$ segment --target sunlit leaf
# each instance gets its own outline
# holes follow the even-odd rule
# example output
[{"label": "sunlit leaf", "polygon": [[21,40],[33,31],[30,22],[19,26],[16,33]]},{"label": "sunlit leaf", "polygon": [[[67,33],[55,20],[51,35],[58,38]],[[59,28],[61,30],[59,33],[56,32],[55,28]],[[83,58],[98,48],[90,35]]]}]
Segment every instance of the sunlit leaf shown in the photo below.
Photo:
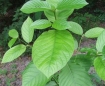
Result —
[{"label": "sunlit leaf", "polygon": [[18,34],[17,30],[13,29],[9,31],[9,36],[13,38],[18,38],[19,35]]},{"label": "sunlit leaf", "polygon": [[32,58],[34,63],[39,70],[45,74],[48,78],[55,73],[65,66],[67,62],[68,62],[72,55],[74,50],[74,41],[72,36],[69,32],[65,30],[61,31],[55,30],[51,30],[46,32],[45,32],[41,35],[40,35],[33,45],[32,52]]},{"label": "sunlit leaf", "polygon": [[45,86],[45,85],[47,81],[47,77],[35,67],[35,66],[32,62],[30,63],[29,64],[25,69],[23,72],[22,77],[22,86]]},{"label": "sunlit leaf", "polygon": [[105,80],[105,59],[104,59],[101,57],[97,57],[94,61],[94,66],[97,74],[104,80]]},{"label": "sunlit leaf", "polygon": [[21,30],[23,39],[28,43],[32,41],[33,36],[34,32],[34,28],[33,30],[30,26],[33,22],[31,18],[29,17],[28,17],[23,24]]},{"label": "sunlit leaf", "polygon": [[85,33],[85,37],[90,38],[95,38],[99,36],[104,30],[105,29],[98,27],[94,27],[96,28],[93,28],[89,30]]},{"label": "sunlit leaf", "polygon": [[10,62],[17,58],[25,52],[26,48],[26,46],[22,44],[20,44],[18,45],[13,47],[8,50],[4,55],[2,61],[2,63]]},{"label": "sunlit leaf", "polygon": [[46,1],[35,0],[31,0],[27,2],[22,6],[21,11],[25,13],[31,13],[35,12],[44,11],[52,8],[51,7]]},{"label": "sunlit leaf", "polygon": [[53,28],[59,30],[65,30],[71,27],[67,21],[66,20],[58,19],[60,20],[55,20],[53,24],[52,25]]},{"label": "sunlit leaf", "polygon": [[81,35],[83,34],[83,29],[82,28],[78,23],[70,21],[69,23],[71,27],[67,29],[69,30],[76,34]]},{"label": "sunlit leaf", "polygon": [[67,10],[56,10],[56,19],[63,19],[67,20],[68,17],[73,13],[74,9],[71,9]]},{"label": "sunlit leaf", "polygon": [[11,48],[16,41],[18,39],[14,38],[10,40],[8,44],[9,47]]},{"label": "sunlit leaf", "polygon": [[88,74],[82,66],[81,68],[81,66],[74,63],[68,63],[62,70],[59,76],[59,86],[93,86],[90,78]]},{"label": "sunlit leaf", "polygon": [[61,0],[58,4],[57,10],[58,9],[79,9],[83,7],[88,4],[86,1],[87,0]]},{"label": "sunlit leaf", "polygon": [[100,52],[102,52],[102,50],[105,45],[105,29],[99,36],[96,42],[96,49]]},{"label": "sunlit leaf", "polygon": [[46,0],[46,1],[56,8],[59,1],[62,1],[60,0]]},{"label": "sunlit leaf", "polygon": [[32,23],[30,27],[36,29],[45,29],[51,26],[51,22],[45,19],[40,19],[42,20],[36,20],[36,21]]},{"label": "sunlit leaf", "polygon": [[54,11],[50,10],[46,10],[48,11],[44,11],[45,16],[49,19],[47,20],[54,22],[55,20],[55,16]]}]

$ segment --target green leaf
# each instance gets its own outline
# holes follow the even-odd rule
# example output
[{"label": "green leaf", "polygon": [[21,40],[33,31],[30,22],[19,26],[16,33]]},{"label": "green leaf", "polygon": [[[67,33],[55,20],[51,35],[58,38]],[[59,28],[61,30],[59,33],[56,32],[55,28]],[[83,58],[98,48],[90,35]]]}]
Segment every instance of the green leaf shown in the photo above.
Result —
[{"label": "green leaf", "polygon": [[59,76],[59,86],[93,86],[90,78],[88,74],[85,70],[84,68],[79,65],[72,63],[68,63],[62,70]]},{"label": "green leaf", "polygon": [[38,29],[43,29],[47,28],[51,26],[51,22],[45,19],[40,19],[42,20],[37,20],[31,24],[31,28]]},{"label": "green leaf", "polygon": [[78,54],[74,56],[73,56],[72,60],[74,61],[82,67],[85,68],[86,71],[88,71],[93,64],[92,61],[93,63],[92,57],[89,56],[85,54]]},{"label": "green leaf", "polygon": [[52,6],[48,5],[50,4],[45,1],[35,0],[31,0],[27,2],[22,6],[21,11],[24,13],[31,13],[35,12],[44,11],[52,8],[50,7]]},{"label": "green leaf", "polygon": [[85,37],[90,38],[95,38],[99,36],[104,30],[105,29],[98,27],[94,27],[96,28],[93,28],[89,30],[85,33]]},{"label": "green leaf", "polygon": [[97,57],[94,61],[94,66],[96,71],[100,78],[101,77],[104,81],[105,79],[105,59],[104,59],[101,57]]},{"label": "green leaf", "polygon": [[[91,73],[91,78],[95,80],[94,84],[95,83],[96,84],[97,83],[101,84],[102,82],[101,83],[101,78],[96,74],[98,73],[93,73],[92,75]],[[95,84],[95,86],[96,86],[96,85]]]},{"label": "green leaf", "polygon": [[49,21],[54,22],[55,20],[55,16],[54,11],[50,10],[46,10],[48,11],[44,11],[45,16],[47,17]]},{"label": "green leaf", "polygon": [[47,81],[47,77],[35,67],[35,66],[32,62],[30,63],[29,64],[25,69],[22,75],[22,86],[45,86],[45,85]]},{"label": "green leaf", "polygon": [[28,17],[23,24],[21,30],[22,36],[24,40],[28,43],[32,41],[34,32],[34,28],[33,30],[30,26],[33,22],[31,18],[29,17]]},{"label": "green leaf", "polygon": [[74,9],[70,9],[72,10],[56,10],[56,19],[63,19],[67,20],[68,17],[73,13]]},{"label": "green leaf", "polygon": [[13,29],[9,31],[9,36],[13,38],[18,38],[19,35],[18,34],[17,30]]},{"label": "green leaf", "polygon": [[67,30],[65,29],[71,28],[71,27],[67,21],[66,20],[58,19],[60,20],[55,20],[53,24],[52,25],[53,28],[59,30]]},{"label": "green leaf", "polygon": [[2,63],[10,62],[17,58],[25,52],[26,48],[26,46],[22,44],[20,44],[16,46],[9,49],[4,55],[2,61]]},{"label": "green leaf", "polygon": [[62,9],[60,10],[67,9],[79,9],[83,7],[88,4],[85,0],[61,0],[58,4],[58,5],[57,9]]},{"label": "green leaf", "polygon": [[50,81],[46,86],[57,86],[57,85],[54,81]]},{"label": "green leaf", "polygon": [[46,0],[46,1],[56,8],[58,3],[60,0]]},{"label": "green leaf", "polygon": [[76,34],[81,35],[83,34],[83,29],[82,28],[78,23],[74,22],[70,21],[72,22],[69,22],[69,23],[71,27],[72,28],[67,29],[69,30]]},{"label": "green leaf", "polygon": [[102,50],[105,45],[105,29],[99,36],[96,42],[96,49],[100,52],[102,52]]},{"label": "green leaf", "polygon": [[44,12],[39,12],[35,13],[35,17],[34,15],[35,20],[41,19],[41,17],[43,13]]},{"label": "green leaf", "polygon": [[105,45],[102,50],[102,53],[105,58]]},{"label": "green leaf", "polygon": [[72,36],[69,32],[65,30],[61,31],[55,30],[52,30],[45,32],[41,35],[40,35],[33,45],[32,52],[32,58],[34,63],[39,70],[45,74],[48,78],[55,73],[64,67],[71,57],[73,53],[74,49],[74,41]]},{"label": "green leaf", "polygon": [[11,48],[16,41],[18,39],[14,38],[10,40],[8,44],[9,47]]}]

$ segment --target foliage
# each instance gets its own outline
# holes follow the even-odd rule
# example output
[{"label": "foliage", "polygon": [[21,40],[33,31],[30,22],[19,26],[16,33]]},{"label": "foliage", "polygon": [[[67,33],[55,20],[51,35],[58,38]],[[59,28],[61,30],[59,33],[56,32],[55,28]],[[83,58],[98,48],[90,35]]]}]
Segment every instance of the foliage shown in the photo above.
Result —
[{"label": "foliage", "polygon": [[[81,26],[77,23],[70,21],[67,20],[68,18],[75,9],[79,9],[83,7],[88,4],[85,0],[51,0],[42,1],[40,0],[31,0],[27,2],[22,6],[21,11],[28,14],[35,12],[45,11],[44,12],[44,13],[47,18],[48,19],[42,19],[34,21],[33,21],[29,15],[22,25],[21,30],[22,37],[23,39],[23,43],[19,43],[18,45],[13,46],[15,42],[19,37],[18,32],[14,29],[9,31],[9,36],[14,40],[10,41],[8,45],[11,47],[4,55],[1,63],[5,63],[10,62],[17,58],[25,52],[27,47],[32,47],[32,60],[29,64],[25,69],[22,76],[22,86],[68,86],[66,85],[73,86],[93,86],[90,75],[88,73],[89,68],[93,65],[94,65],[96,71],[100,78],[101,77],[104,81],[105,79],[105,75],[104,71],[105,69],[104,65],[105,47],[105,29],[97,30],[101,28],[94,28],[93,28],[88,31],[84,34],[83,35],[83,30]],[[86,48],[81,50],[81,54],[76,53],[76,54],[77,55],[73,56],[74,51],[76,48],[78,43],[77,43],[76,39],[72,36],[71,31],[75,34],[81,35],[90,38],[98,37],[96,45],[96,50],[91,48],[86,49]],[[33,44],[33,46],[31,43],[33,39],[34,34],[34,30],[38,30],[36,29],[43,30],[41,29],[46,29],[40,36],[39,35]],[[67,12],[64,15],[63,12]],[[77,48],[77,51],[79,51],[79,48]],[[72,9],[67,9],[70,8]]]},{"label": "foliage", "polygon": [[9,1],[10,0],[0,0],[0,16],[6,14],[6,12],[8,8],[11,4]]}]

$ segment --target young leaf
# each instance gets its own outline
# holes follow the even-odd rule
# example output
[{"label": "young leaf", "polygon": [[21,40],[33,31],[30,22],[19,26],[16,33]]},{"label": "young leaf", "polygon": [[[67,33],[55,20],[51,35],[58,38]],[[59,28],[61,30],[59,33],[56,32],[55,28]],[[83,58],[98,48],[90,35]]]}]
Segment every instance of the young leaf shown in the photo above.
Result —
[{"label": "young leaf", "polygon": [[45,86],[45,85],[47,81],[47,77],[35,67],[35,66],[32,62],[30,63],[29,64],[25,69],[22,75],[22,86]]},{"label": "young leaf", "polygon": [[44,11],[45,16],[47,17],[49,21],[54,22],[55,20],[55,16],[54,11],[50,10],[46,10],[48,11]]},{"label": "young leaf", "polygon": [[31,13],[35,12],[44,11],[52,8],[50,7],[52,6],[48,5],[50,4],[45,1],[35,0],[31,0],[27,2],[22,6],[21,11],[24,13]]},{"label": "young leaf", "polygon": [[71,28],[71,27],[67,21],[63,19],[64,20],[60,19],[59,20],[55,20],[53,24],[52,25],[53,28],[59,30],[65,30],[69,28]]},{"label": "young leaf", "polygon": [[74,41],[72,36],[69,32],[65,30],[61,31],[55,30],[51,30],[46,32],[45,32],[41,35],[39,37],[35,42],[33,45],[32,52],[32,58],[34,63],[39,70],[44,73],[47,77],[48,78],[55,73],[65,66],[67,62],[68,62],[72,55],[74,50]]},{"label": "young leaf", "polygon": [[2,61],[2,63],[10,62],[17,58],[22,54],[25,52],[26,48],[26,46],[22,44],[20,44],[16,46],[9,49],[4,55]]},{"label": "young leaf", "polygon": [[21,30],[22,36],[24,40],[28,43],[32,41],[33,36],[34,32],[34,28],[33,30],[30,26],[33,22],[31,18],[29,17],[28,17],[23,24]]},{"label": "young leaf", "polygon": [[69,22],[70,26],[72,27],[67,29],[69,30],[76,34],[81,35],[83,34],[83,29],[82,28],[78,23],[74,22],[70,21],[72,22]]},{"label": "young leaf", "polygon": [[18,34],[17,30],[13,29],[9,31],[9,36],[13,38],[18,38],[19,35]]},{"label": "young leaf", "polygon": [[96,49],[100,52],[102,52],[102,50],[105,45],[105,29],[99,36],[96,42]]},{"label": "young leaf", "polygon": [[11,48],[16,41],[18,39],[14,38],[10,40],[8,44],[9,47]]},{"label": "young leaf", "polygon": [[59,86],[93,86],[90,78],[88,74],[82,66],[81,68],[81,66],[74,63],[68,63],[62,70],[59,76]]},{"label": "young leaf", "polygon": [[97,57],[94,61],[94,66],[97,73],[104,81],[105,79],[105,58],[103,61],[102,57]]},{"label": "young leaf", "polygon": [[67,20],[68,17],[73,13],[74,9],[70,9],[72,10],[56,10],[56,19],[63,19]]},{"label": "young leaf", "polygon": [[36,20],[36,21],[32,23],[30,27],[36,29],[43,29],[47,28],[51,26],[51,22],[45,19],[40,19],[42,20]]},{"label": "young leaf", "polygon": [[61,10],[60,9],[62,10],[65,9],[79,9],[83,7],[88,4],[85,0],[61,0],[58,4],[57,9]]},{"label": "young leaf", "polygon": [[89,30],[85,33],[85,37],[90,38],[95,38],[99,36],[104,30],[105,29],[98,27],[94,27],[96,28],[93,28]]}]

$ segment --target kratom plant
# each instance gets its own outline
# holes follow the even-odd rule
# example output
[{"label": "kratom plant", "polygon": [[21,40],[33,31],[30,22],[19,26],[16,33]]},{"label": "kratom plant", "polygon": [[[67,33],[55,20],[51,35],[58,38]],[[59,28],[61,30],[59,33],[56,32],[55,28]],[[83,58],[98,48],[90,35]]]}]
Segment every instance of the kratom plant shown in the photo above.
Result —
[{"label": "kratom plant", "polygon": [[[82,54],[77,53],[73,55],[75,49],[79,50],[77,40],[72,36],[71,32],[82,36],[83,38],[83,30],[81,26],[75,22],[69,21],[67,21],[68,17],[72,14],[75,9],[79,9],[83,7],[88,4],[85,0],[48,0],[44,1],[38,0],[30,0],[23,5],[21,9],[22,12],[25,13],[29,14],[35,12],[44,11],[44,13],[47,18],[48,19],[42,19],[34,21],[29,17],[27,18],[23,24],[21,29],[21,33],[23,38],[23,44],[19,44],[15,46],[13,46],[16,41],[19,37],[18,32],[14,29],[13,29],[9,31],[9,35],[12,39],[9,41],[8,45],[10,48],[4,55],[3,60],[2,58],[2,63],[10,62],[17,58],[26,51],[26,48],[31,47],[32,47],[32,60],[29,64],[25,69],[22,75],[22,86],[93,86],[90,76],[88,73],[89,68],[93,65],[93,60],[95,67],[96,71],[100,77],[104,80],[105,80],[105,76],[104,69],[105,69],[104,64],[105,48],[103,48],[105,43],[103,40],[105,32],[104,29],[97,28],[87,31],[85,34],[86,37],[98,37],[97,43],[96,46],[98,51],[103,53],[96,53],[98,52],[94,49],[89,48],[81,49],[81,52],[86,52]],[[38,29],[40,30],[44,29],[48,29],[40,35],[35,41],[32,46],[30,43],[33,39],[34,31]],[[102,30],[104,32],[101,34]]]}]

